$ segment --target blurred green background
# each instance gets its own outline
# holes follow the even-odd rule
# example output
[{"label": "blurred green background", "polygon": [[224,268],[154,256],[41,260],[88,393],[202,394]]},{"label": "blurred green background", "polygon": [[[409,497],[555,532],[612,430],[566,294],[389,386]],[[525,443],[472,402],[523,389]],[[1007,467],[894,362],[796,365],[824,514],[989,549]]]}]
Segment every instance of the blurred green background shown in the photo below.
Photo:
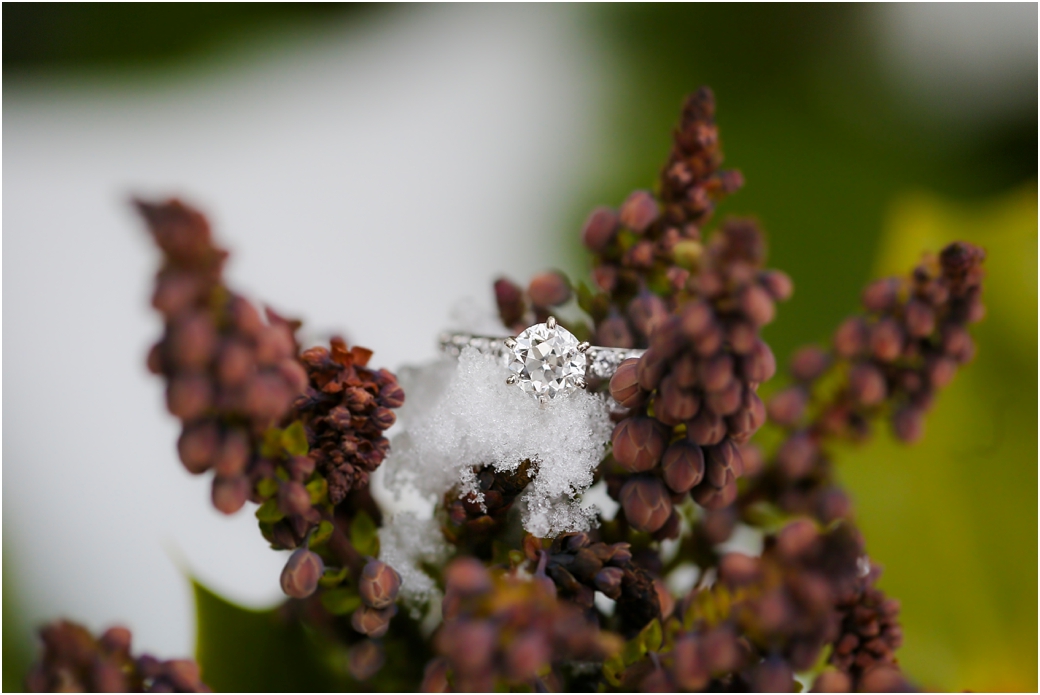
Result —
[{"label": "blurred green background", "polygon": [[[855,309],[862,284],[878,273],[905,273],[921,253],[960,237],[989,249],[988,318],[978,329],[979,356],[940,399],[921,445],[899,448],[884,436],[840,462],[874,560],[886,567],[882,587],[902,601],[906,639],[900,661],[915,680],[931,690],[1037,690],[1037,464],[1037,366],[1037,137],[1036,6],[932,7],[929,11],[865,5],[644,5],[576,7],[581,26],[610,56],[603,69],[611,102],[601,106],[607,134],[600,147],[603,165],[559,222],[562,265],[578,273],[585,265],[575,232],[593,204],[617,204],[634,188],[651,186],[665,154],[683,95],[703,83],[714,88],[727,165],[742,169],[748,184],[719,214],[754,214],[770,233],[771,263],[792,275],[797,291],[766,335],[781,361],[804,342],[825,341],[841,317]],[[97,71],[146,77],[186,61],[203,70],[237,43],[275,41],[286,31],[306,32],[330,21],[348,22],[403,8],[326,5],[67,5],[7,4],[4,8],[4,77],[25,83],[41,75]],[[1031,26],[1032,56],[1027,63],[960,40],[966,26],[988,28],[988,42],[1029,46],[1030,33],[1014,26]],[[4,688],[16,690],[30,645],[4,639]],[[16,634],[17,599],[4,571],[5,638]],[[974,71],[954,74],[963,65],[942,51],[965,51]],[[933,33],[917,44],[913,29]]]}]

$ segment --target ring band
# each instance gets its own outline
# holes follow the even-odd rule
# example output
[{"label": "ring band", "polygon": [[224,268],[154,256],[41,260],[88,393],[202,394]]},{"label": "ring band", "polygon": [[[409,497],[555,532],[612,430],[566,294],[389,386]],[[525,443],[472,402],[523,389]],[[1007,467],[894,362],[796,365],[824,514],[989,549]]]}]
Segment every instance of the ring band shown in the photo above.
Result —
[{"label": "ring band", "polygon": [[512,373],[507,380],[508,384],[518,384],[543,401],[574,387],[585,388],[586,380],[603,380],[611,378],[623,360],[642,356],[646,350],[597,346],[579,342],[569,331],[558,325],[552,316],[543,324],[535,324],[516,337],[475,335],[463,332],[448,332],[440,334],[439,345],[442,352],[457,358],[466,347],[500,360]]}]

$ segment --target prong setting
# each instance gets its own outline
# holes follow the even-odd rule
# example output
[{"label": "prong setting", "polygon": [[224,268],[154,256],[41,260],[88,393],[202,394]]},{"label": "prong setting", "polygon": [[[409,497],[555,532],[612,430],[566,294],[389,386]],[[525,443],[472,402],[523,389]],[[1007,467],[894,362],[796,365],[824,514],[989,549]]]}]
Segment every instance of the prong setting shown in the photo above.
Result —
[{"label": "prong setting", "polygon": [[506,348],[511,350],[516,347],[517,343],[515,339],[511,337],[504,339],[504,343]]},{"label": "prong setting", "polygon": [[587,389],[587,380],[583,377],[577,377],[574,381],[575,386],[583,390]]},{"label": "prong setting", "polygon": [[555,329],[557,325],[557,319],[553,316],[549,316],[545,322],[548,329],[551,330]]},{"label": "prong setting", "polygon": [[583,354],[587,352],[591,346],[591,342],[585,341],[580,343],[577,347],[578,351]]},{"label": "prong setting", "polygon": [[517,374],[512,374],[507,377],[506,382],[507,385],[515,385],[519,382],[519,378]]}]

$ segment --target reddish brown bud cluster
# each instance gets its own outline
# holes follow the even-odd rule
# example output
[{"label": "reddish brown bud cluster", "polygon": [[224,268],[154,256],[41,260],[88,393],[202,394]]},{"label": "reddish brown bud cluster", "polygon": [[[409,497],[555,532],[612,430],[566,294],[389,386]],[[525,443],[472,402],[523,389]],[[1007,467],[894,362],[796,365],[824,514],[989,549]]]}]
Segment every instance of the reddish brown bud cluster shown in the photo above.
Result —
[{"label": "reddish brown bud cluster", "polygon": [[609,383],[612,397],[633,412],[617,424],[612,438],[614,460],[628,473],[636,474],[617,493],[628,520],[638,530],[655,533],[666,527],[672,513],[672,500],[688,493],[701,505],[712,509],[730,504],[736,497],[736,480],[745,470],[741,447],[765,421],[765,407],[756,393],[759,383],[772,377],[776,364],[770,348],[758,337],[758,330],[773,318],[775,301],[785,299],[790,291],[789,281],[761,269],[765,253],[761,233],[749,222],[729,222],[715,234],[707,246],[699,273],[688,281],[691,298],[655,326],[645,355],[622,363]]},{"label": "reddish brown bud cluster", "polygon": [[296,360],[295,326],[268,311],[266,323],[252,305],[223,285],[222,270],[227,253],[213,244],[208,223],[200,213],[175,200],[162,204],[136,203],[155,240],[164,253],[164,263],[158,274],[152,305],[165,317],[164,337],[150,350],[148,368],[167,379],[167,408],[185,425],[177,445],[181,460],[190,472],[197,474],[214,469],[213,503],[220,511],[230,514],[241,508],[249,496],[256,476],[252,470],[258,441],[265,429],[276,424],[289,412],[293,399],[303,392],[308,378]]},{"label": "reddish brown bud cluster", "polygon": [[317,347],[304,351],[300,358],[307,371],[309,383],[305,394],[294,402],[294,409],[305,425],[311,448],[310,456],[328,482],[329,499],[334,504],[340,503],[352,489],[367,487],[370,473],[382,463],[389,449],[389,442],[382,433],[397,421],[393,410],[404,403],[404,394],[394,375],[385,369],[373,370],[366,366],[372,353],[367,349],[355,346],[349,349],[343,339],[333,338],[329,349]]},{"label": "reddish brown bud cluster", "polygon": [[455,691],[494,691],[497,685],[533,687],[538,690],[559,690],[558,676],[550,667],[566,660],[601,660],[613,646],[575,605],[557,600],[552,581],[523,579],[514,573],[491,573],[475,558],[463,557],[452,562],[445,570],[446,590],[443,606],[444,622],[433,639],[440,657],[429,664],[422,688],[427,691],[447,691],[449,682]]},{"label": "reddish brown bud cluster", "polygon": [[661,616],[661,602],[652,575],[632,561],[632,554],[628,543],[607,544],[602,542],[592,542],[586,532],[558,535],[547,551],[541,550],[535,539],[528,537],[524,545],[528,560],[534,565],[541,567],[544,554],[544,572],[555,584],[560,596],[587,610],[593,607],[594,594],[597,590],[617,602],[615,611],[619,624],[618,629],[623,634],[631,634],[638,631],[650,621]]},{"label": "reddish brown bud cluster", "polygon": [[507,278],[500,278],[494,282],[495,299],[502,322],[517,335],[532,324],[546,321],[553,309],[567,303],[573,294],[570,283],[565,275],[557,271],[547,271],[534,276],[525,291]]},{"label": "reddish brown bud cluster", "polygon": [[193,660],[181,659],[162,661],[148,655],[134,657],[131,653],[131,632],[124,627],[109,628],[98,640],[85,628],[69,621],[61,621],[45,626],[40,632],[43,644],[42,659],[31,668],[26,680],[26,689],[30,692],[211,692],[201,680],[198,666]]},{"label": "reddish brown bud cluster", "polygon": [[898,619],[900,605],[898,600],[888,598],[875,585],[881,569],[872,565],[868,573],[859,580],[857,590],[840,601],[838,607],[841,617],[841,634],[834,642],[834,647],[829,662],[850,676],[853,683],[861,687],[868,685],[866,675],[878,666],[890,667],[896,664],[894,652],[902,645],[903,634]]},{"label": "reddish brown bud cluster", "polygon": [[[771,497],[787,511],[812,514],[825,522],[848,514],[847,498],[832,485],[827,445],[835,439],[863,440],[870,435],[871,422],[884,414],[890,414],[894,435],[905,442],[915,442],[923,433],[923,420],[937,393],[948,384],[959,367],[973,358],[975,347],[966,325],[980,319],[984,312],[980,297],[984,251],[967,243],[951,243],[936,257],[926,257],[907,278],[887,278],[870,283],[861,295],[866,314],[849,317],[835,331],[831,353],[810,345],[793,356],[789,370],[795,383],[771,397],[767,410],[771,421],[787,429],[786,438],[779,446],[763,480],[758,481],[747,500]],[[837,378],[841,388],[818,388],[819,382]]]}]

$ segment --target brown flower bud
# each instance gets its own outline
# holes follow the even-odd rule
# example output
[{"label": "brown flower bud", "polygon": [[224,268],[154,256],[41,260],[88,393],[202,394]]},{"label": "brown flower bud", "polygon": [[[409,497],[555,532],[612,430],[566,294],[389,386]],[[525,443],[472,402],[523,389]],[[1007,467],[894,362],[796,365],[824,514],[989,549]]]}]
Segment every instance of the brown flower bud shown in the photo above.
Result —
[{"label": "brown flower bud", "polygon": [[744,389],[745,388],[739,381],[733,380],[721,390],[708,392],[705,398],[705,406],[714,412],[722,416],[732,415],[741,407]]},{"label": "brown flower bud", "polygon": [[919,440],[923,436],[924,418],[924,414],[920,409],[912,406],[905,406],[899,410],[893,415],[892,424],[894,433],[897,438],[907,443],[913,443]]},{"label": "brown flower bud", "polygon": [[172,414],[184,421],[194,420],[205,412],[212,404],[213,391],[211,383],[204,375],[181,373],[172,378],[167,389],[167,407]]},{"label": "brown flower bud", "polygon": [[231,340],[225,342],[219,353],[217,364],[217,377],[220,383],[227,387],[235,387],[245,382],[256,369],[255,361],[252,348],[237,340]]},{"label": "brown flower bud", "polygon": [[722,352],[700,362],[698,369],[698,374],[700,383],[706,391],[720,391],[730,384],[733,379],[733,359],[729,354]]},{"label": "brown flower bud", "polygon": [[228,431],[224,435],[219,448],[213,461],[213,466],[218,476],[227,477],[235,477],[244,471],[248,462],[251,451],[251,445],[249,437],[245,431],[236,428]]},{"label": "brown flower bud", "polygon": [[291,332],[286,325],[269,325],[257,335],[255,356],[259,364],[266,366],[274,366],[283,360],[292,356],[294,349],[295,342]]},{"label": "brown flower bud", "polygon": [[786,301],[792,296],[794,288],[792,280],[786,273],[776,270],[770,270],[762,273],[759,278],[762,285],[768,292],[774,301]]},{"label": "brown flower bud", "polygon": [[616,314],[612,314],[602,321],[596,329],[596,344],[607,347],[631,348],[634,344],[634,340],[627,322],[624,318]]},{"label": "brown flower bud", "polygon": [[637,371],[639,358],[628,358],[621,363],[610,380],[609,386],[611,395],[619,404],[627,408],[632,408],[641,404],[645,398],[645,392],[641,390],[638,381]]},{"label": "brown flower bud", "polygon": [[815,346],[808,346],[797,350],[791,358],[790,369],[792,377],[800,381],[812,381],[824,373],[830,364],[830,358],[825,351]]},{"label": "brown flower bud", "polygon": [[672,506],[668,491],[658,478],[633,477],[622,487],[619,498],[626,517],[632,527],[640,531],[651,533],[658,530],[667,522],[672,510]]},{"label": "brown flower bud", "polygon": [[687,492],[700,482],[704,475],[705,465],[703,452],[700,447],[687,441],[680,440],[670,444],[664,454],[662,462],[662,471],[664,481],[673,492],[680,493]]},{"label": "brown flower bud", "polygon": [[206,367],[214,355],[216,344],[216,331],[211,318],[205,312],[194,312],[181,318],[170,327],[169,346],[169,356],[177,365],[186,370],[200,370]]},{"label": "brown flower bud", "polygon": [[612,436],[613,454],[616,461],[627,470],[633,473],[647,471],[656,466],[667,444],[668,434],[664,427],[655,419],[642,416],[635,416],[623,420],[616,425]]},{"label": "brown flower bud", "polygon": [[528,681],[534,678],[542,667],[551,661],[552,657],[550,641],[546,639],[545,635],[536,629],[532,629],[517,636],[509,643],[505,656],[506,664],[506,672],[511,680],[518,681]]},{"label": "brown flower bud", "polygon": [[233,324],[237,331],[251,337],[255,337],[266,328],[260,313],[250,302],[241,297],[234,297],[230,303],[228,309]]},{"label": "brown flower bud", "polygon": [[702,408],[695,418],[687,423],[687,436],[693,442],[702,446],[714,445],[720,442],[725,437],[727,430],[727,425],[721,416],[706,408]]},{"label": "brown flower bud", "polygon": [[593,268],[591,273],[594,284],[602,291],[608,293],[612,293],[616,287],[618,276],[618,271],[616,266],[612,265],[600,265]]},{"label": "brown flower bud", "polygon": [[616,213],[612,209],[605,207],[600,207],[593,210],[587,219],[582,232],[582,241],[589,250],[596,253],[603,252],[613,240],[617,229],[618,222]]},{"label": "brown flower bud", "polygon": [[193,474],[200,474],[208,470],[217,454],[220,443],[219,429],[215,423],[207,421],[185,427],[178,440],[178,453],[183,464],[188,471]]},{"label": "brown flower bud", "polygon": [[281,418],[289,408],[293,395],[284,381],[277,374],[267,372],[258,374],[250,380],[246,387],[243,404],[246,411],[260,422],[273,422]]},{"label": "brown flower bud", "polygon": [[696,354],[703,357],[707,357],[716,353],[721,349],[725,337],[722,330],[717,324],[713,323],[700,335],[693,339],[693,349]]},{"label": "brown flower bud", "polygon": [[445,582],[448,591],[469,595],[481,592],[491,588],[491,579],[487,570],[481,562],[475,558],[464,556],[452,561],[445,569]]},{"label": "brown flower bud", "polygon": [[691,490],[690,495],[695,502],[706,509],[711,510],[719,510],[727,507],[733,503],[736,499],[738,490],[735,481],[720,489],[713,486],[706,481],[702,481],[702,483]]},{"label": "brown flower bud", "polygon": [[751,388],[746,388],[743,394],[741,408],[735,413],[729,416],[725,420],[726,427],[729,433],[740,442],[745,441],[752,435],[766,422],[766,408],[759,396]]},{"label": "brown flower bud", "polygon": [[621,593],[621,584],[624,574],[624,570],[619,567],[608,566],[598,571],[594,576],[593,581],[597,589],[610,598],[615,599],[619,598]]},{"label": "brown flower bud", "polygon": [[396,421],[396,416],[394,412],[388,408],[382,407],[376,407],[369,416],[370,422],[376,427],[381,430],[389,429]]},{"label": "brown flower bud", "polygon": [[957,371],[957,363],[952,358],[941,356],[935,356],[929,358],[926,362],[926,371],[929,385],[934,389],[940,389],[945,387],[951,382]]},{"label": "brown flower bud", "polygon": [[190,273],[174,271],[163,271],[159,276],[152,298],[152,306],[170,319],[174,316],[189,308],[205,289],[199,277]]},{"label": "brown flower bud", "polygon": [[396,599],[401,583],[400,575],[388,564],[373,559],[366,564],[358,581],[358,591],[363,601],[372,608],[383,609],[393,604]]},{"label": "brown flower bud", "polygon": [[349,649],[348,656],[348,669],[355,680],[364,682],[375,675],[382,667],[385,661],[385,653],[381,645],[370,639],[365,639]]},{"label": "brown flower bud", "polygon": [[705,473],[704,480],[714,487],[720,489],[732,483],[743,471],[743,465],[738,447],[730,440],[726,439],[717,445],[705,447],[704,451],[705,465]]},{"label": "brown flower bud", "polygon": [[510,326],[522,320],[525,309],[522,290],[519,286],[504,278],[498,278],[494,284],[494,291],[499,312],[502,321],[506,326]]},{"label": "brown flower bud", "polygon": [[639,190],[629,195],[620,210],[620,221],[626,227],[637,233],[642,234],[657,218],[659,214],[658,204],[649,191]]},{"label": "brown flower bud", "polygon": [[776,424],[787,427],[796,424],[804,414],[808,399],[808,393],[801,386],[792,386],[777,393],[770,399],[767,409],[769,419]]},{"label": "brown flower bud", "polygon": [[799,432],[790,436],[780,447],[776,455],[778,466],[789,479],[797,479],[805,476],[811,471],[817,456],[817,447],[808,433],[804,432]]},{"label": "brown flower bud", "polygon": [[758,285],[748,285],[739,295],[738,304],[742,313],[754,324],[758,326],[764,326],[771,322],[775,316],[775,307],[772,298],[767,290]]},{"label": "brown flower bud", "polygon": [[970,335],[967,330],[960,326],[954,325],[948,325],[943,330],[943,338],[942,347],[944,352],[953,359],[962,364],[970,361],[974,358],[975,348],[974,343]]},{"label": "brown flower bud", "polygon": [[668,363],[667,358],[652,345],[638,360],[637,369],[637,377],[640,387],[645,391],[652,391],[657,388],[667,369]]},{"label": "brown flower bud", "polygon": [[446,659],[439,657],[433,659],[426,665],[422,682],[420,686],[420,692],[429,693],[445,693],[450,692],[450,688],[447,677],[449,668],[449,665]]},{"label": "brown flower bud", "polygon": [[690,338],[696,338],[704,334],[714,323],[714,312],[708,303],[702,300],[695,300],[685,306],[680,315],[680,327],[682,334]]},{"label": "brown flower bud", "polygon": [[248,478],[242,474],[231,478],[214,477],[212,484],[212,500],[214,507],[223,513],[229,515],[235,513],[243,507],[250,494],[250,483]]},{"label": "brown flower bud", "polygon": [[775,358],[770,348],[765,342],[758,340],[748,354],[744,355],[740,359],[741,373],[747,381],[757,383],[767,381],[775,374],[776,368]]},{"label": "brown flower bud", "polygon": [[397,611],[396,606],[392,605],[383,609],[376,609],[366,605],[362,605],[353,612],[351,620],[352,627],[358,632],[373,638],[382,637],[388,631],[390,622]]},{"label": "brown flower bud", "polygon": [[782,658],[775,656],[770,656],[755,667],[752,677],[752,685],[755,692],[795,692],[795,687],[794,673],[790,667]]},{"label": "brown flower bud", "polygon": [[852,684],[849,676],[844,673],[833,668],[828,668],[819,674],[813,683],[811,692],[820,693],[841,693],[852,692]]},{"label": "brown flower bud", "polygon": [[654,403],[655,415],[664,423],[670,425],[676,425],[695,416],[700,406],[700,400],[696,392],[682,388],[678,385],[678,381],[673,374],[663,379],[659,387],[659,391]]},{"label": "brown flower bud", "polygon": [[643,291],[630,302],[627,312],[630,320],[637,331],[644,336],[649,336],[657,325],[668,317],[668,310],[663,300],[658,296],[647,291]]},{"label": "brown flower bud", "polygon": [[311,507],[310,496],[307,490],[301,483],[291,480],[282,482],[278,491],[278,504],[281,511],[287,515],[302,515],[307,513]]},{"label": "brown flower bud", "polygon": [[697,382],[697,369],[698,361],[694,355],[687,353],[682,355],[672,364],[671,375],[675,380],[676,384],[682,388],[687,389],[694,387]]},{"label": "brown flower bud", "polygon": [[759,559],[737,552],[726,553],[720,560],[718,570],[720,580],[730,586],[740,586],[750,584],[757,581],[761,573]]},{"label": "brown flower bud", "polygon": [[887,388],[885,378],[882,372],[872,364],[867,362],[862,362],[854,366],[849,373],[849,389],[852,396],[858,403],[864,406],[872,406],[881,403],[887,395]]},{"label": "brown flower bud", "polygon": [[869,337],[868,327],[860,317],[850,317],[840,324],[834,335],[833,342],[836,354],[848,358],[856,357],[866,349]]},{"label": "brown flower bud", "polygon": [[283,592],[290,597],[300,599],[308,597],[315,592],[318,586],[318,582],[324,572],[325,566],[320,556],[304,547],[300,547],[292,553],[281,574],[280,582]]},{"label": "brown flower bud", "polygon": [[129,654],[131,649],[132,635],[128,628],[121,626],[114,626],[107,629],[101,636],[100,641],[103,648],[110,653],[114,653]]},{"label": "brown flower bud", "polygon": [[674,645],[671,675],[679,687],[686,691],[699,691],[704,690],[710,679],[711,673],[704,662],[700,646],[700,640],[695,634],[681,636]]},{"label": "brown flower bud", "polygon": [[288,358],[281,361],[277,366],[277,371],[290,390],[293,395],[303,394],[306,390],[309,384],[309,378],[305,369],[299,362],[292,358]]},{"label": "brown flower bud", "polygon": [[884,318],[873,325],[870,331],[870,348],[874,356],[882,362],[890,362],[896,359],[902,353],[904,337],[903,332],[899,325],[894,319]]},{"label": "brown flower bud", "polygon": [[934,310],[922,301],[915,299],[911,299],[907,304],[905,308],[905,323],[908,333],[913,337],[921,338],[929,336],[935,331],[936,319]]},{"label": "brown flower bud", "polygon": [[863,306],[870,312],[878,313],[887,311],[893,308],[898,297],[899,281],[894,278],[887,278],[871,282],[863,291],[861,298]]},{"label": "brown flower bud", "polygon": [[644,239],[633,245],[623,256],[623,265],[632,268],[643,270],[649,270],[653,265],[655,252],[654,243]]},{"label": "brown flower bud", "polygon": [[732,351],[737,354],[745,354],[752,349],[758,336],[757,331],[753,324],[746,321],[737,320],[730,323],[727,327],[725,333],[726,341]]},{"label": "brown flower bud", "polygon": [[528,288],[528,295],[535,307],[552,307],[562,305],[570,299],[572,293],[569,281],[564,275],[555,271],[549,271],[536,275],[531,281]]}]

